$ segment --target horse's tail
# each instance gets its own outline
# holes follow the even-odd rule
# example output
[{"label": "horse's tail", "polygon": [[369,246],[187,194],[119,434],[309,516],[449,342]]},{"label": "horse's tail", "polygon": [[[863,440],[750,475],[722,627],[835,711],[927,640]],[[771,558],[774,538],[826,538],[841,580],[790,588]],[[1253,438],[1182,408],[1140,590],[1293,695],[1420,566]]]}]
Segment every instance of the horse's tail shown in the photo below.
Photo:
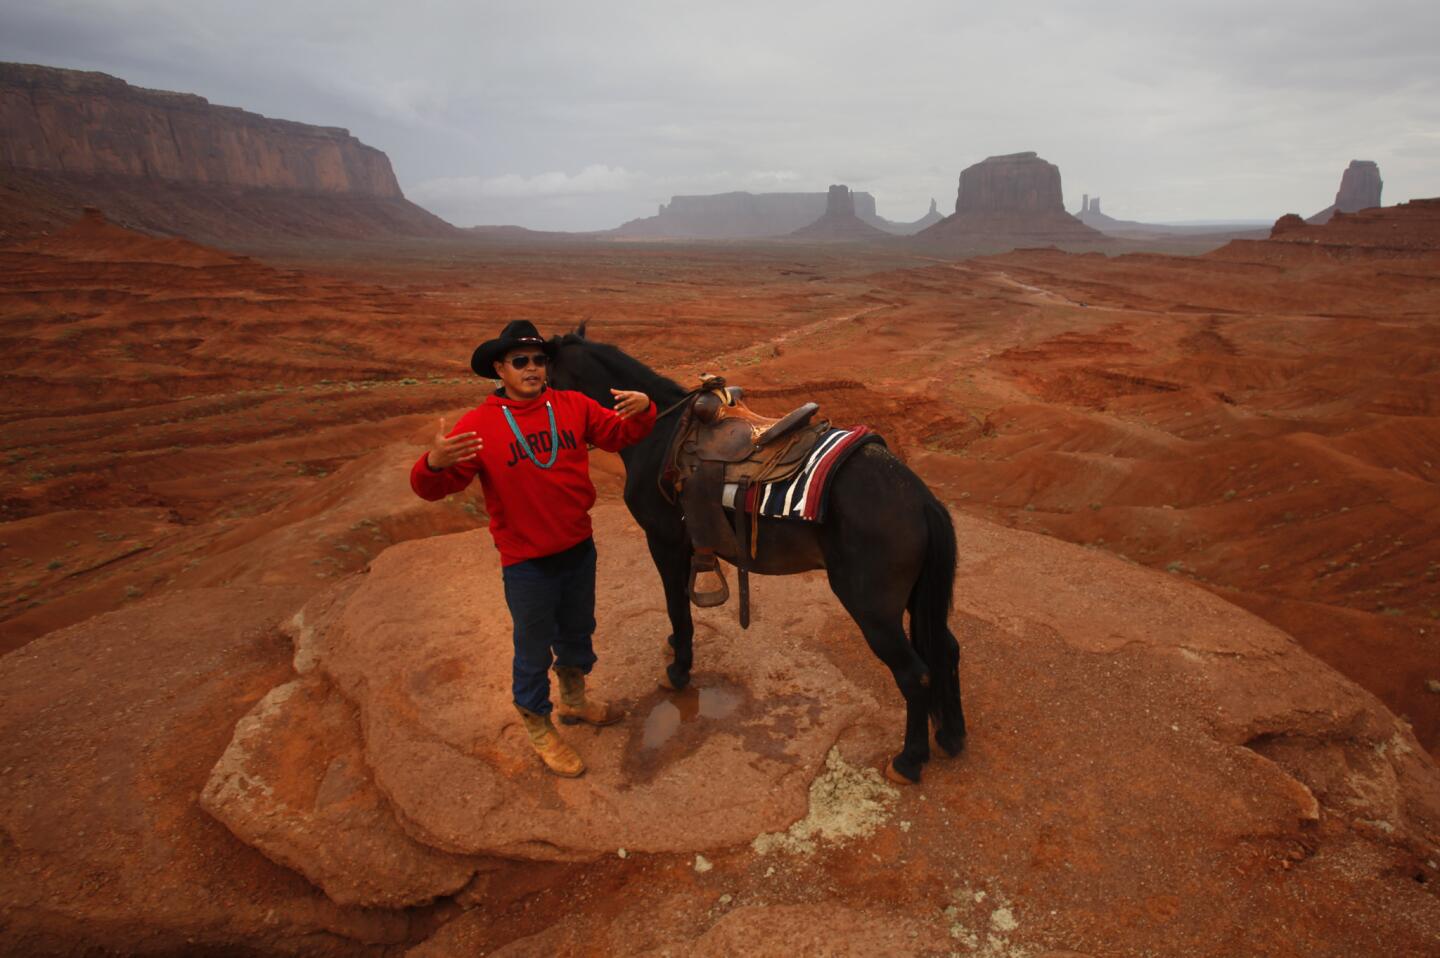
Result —
[{"label": "horse's tail", "polygon": [[937,737],[941,745],[952,753],[958,750],[965,734],[958,670],[959,645],[948,625],[957,560],[957,547],[953,523],[948,511],[930,494],[923,508],[927,532],[924,563],[909,600],[912,644],[929,672],[930,684],[929,708],[939,727]]}]

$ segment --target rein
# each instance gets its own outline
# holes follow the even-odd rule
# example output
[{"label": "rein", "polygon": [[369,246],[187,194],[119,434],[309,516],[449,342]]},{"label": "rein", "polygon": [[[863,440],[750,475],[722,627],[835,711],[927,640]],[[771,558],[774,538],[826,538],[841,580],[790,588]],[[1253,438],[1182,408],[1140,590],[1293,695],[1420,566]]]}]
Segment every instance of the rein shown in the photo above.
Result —
[{"label": "rein", "polygon": [[705,391],[705,387],[701,386],[686,393],[677,401],[668,407],[663,411],[658,413],[656,417],[657,422],[682,407],[690,400]]}]

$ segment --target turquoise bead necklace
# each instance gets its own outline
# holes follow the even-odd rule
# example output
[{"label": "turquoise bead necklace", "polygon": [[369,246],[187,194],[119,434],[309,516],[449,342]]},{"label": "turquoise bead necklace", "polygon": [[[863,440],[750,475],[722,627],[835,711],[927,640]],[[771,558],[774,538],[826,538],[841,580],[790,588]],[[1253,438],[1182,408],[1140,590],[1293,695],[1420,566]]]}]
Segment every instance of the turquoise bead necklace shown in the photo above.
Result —
[{"label": "turquoise bead necklace", "polygon": [[555,416],[551,403],[548,399],[545,404],[547,409],[551,439],[551,453],[548,461],[543,463],[539,461],[515,420],[508,406],[502,406],[502,410],[523,454],[537,467],[541,469],[550,469],[557,461],[560,444]]}]

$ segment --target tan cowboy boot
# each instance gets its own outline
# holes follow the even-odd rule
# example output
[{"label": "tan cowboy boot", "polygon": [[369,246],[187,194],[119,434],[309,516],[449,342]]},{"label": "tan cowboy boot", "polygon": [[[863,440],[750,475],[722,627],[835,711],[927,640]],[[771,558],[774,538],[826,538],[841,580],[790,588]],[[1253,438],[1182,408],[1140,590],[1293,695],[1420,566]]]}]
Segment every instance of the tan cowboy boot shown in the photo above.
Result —
[{"label": "tan cowboy boot", "polygon": [[517,705],[517,710],[521,716],[527,733],[533,746],[548,769],[555,774],[563,777],[572,778],[580,776],[585,770],[583,761],[573,748],[561,739],[549,716],[542,716]]},{"label": "tan cowboy boot", "polygon": [[588,697],[586,693],[586,677],[581,669],[570,667],[556,667],[555,671],[560,689],[560,702],[555,708],[555,713],[563,724],[571,725],[583,722],[597,726],[609,725],[619,721],[624,716],[622,711],[598,699]]}]

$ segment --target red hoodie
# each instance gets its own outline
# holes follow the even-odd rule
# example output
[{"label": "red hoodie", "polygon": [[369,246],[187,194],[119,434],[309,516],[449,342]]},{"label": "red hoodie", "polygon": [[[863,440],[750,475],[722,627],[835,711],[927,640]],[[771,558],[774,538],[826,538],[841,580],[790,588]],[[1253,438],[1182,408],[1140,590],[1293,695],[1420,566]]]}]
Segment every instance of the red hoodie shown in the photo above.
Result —
[{"label": "red hoodie", "polygon": [[[489,528],[504,566],[560,552],[589,538],[592,531],[589,511],[597,496],[589,476],[587,443],[613,453],[646,437],[654,426],[657,411],[653,400],[647,409],[626,420],[579,392],[547,389],[533,400],[519,401],[493,394],[458,421],[449,434],[474,431],[484,444],[477,456],[437,472],[429,468],[424,454],[412,466],[411,485],[417,496],[434,501],[464,489],[478,474],[490,520]],[[553,407],[559,450],[551,469],[540,469],[524,454],[502,410],[508,408],[540,464],[550,461],[553,440],[546,405]]]}]

